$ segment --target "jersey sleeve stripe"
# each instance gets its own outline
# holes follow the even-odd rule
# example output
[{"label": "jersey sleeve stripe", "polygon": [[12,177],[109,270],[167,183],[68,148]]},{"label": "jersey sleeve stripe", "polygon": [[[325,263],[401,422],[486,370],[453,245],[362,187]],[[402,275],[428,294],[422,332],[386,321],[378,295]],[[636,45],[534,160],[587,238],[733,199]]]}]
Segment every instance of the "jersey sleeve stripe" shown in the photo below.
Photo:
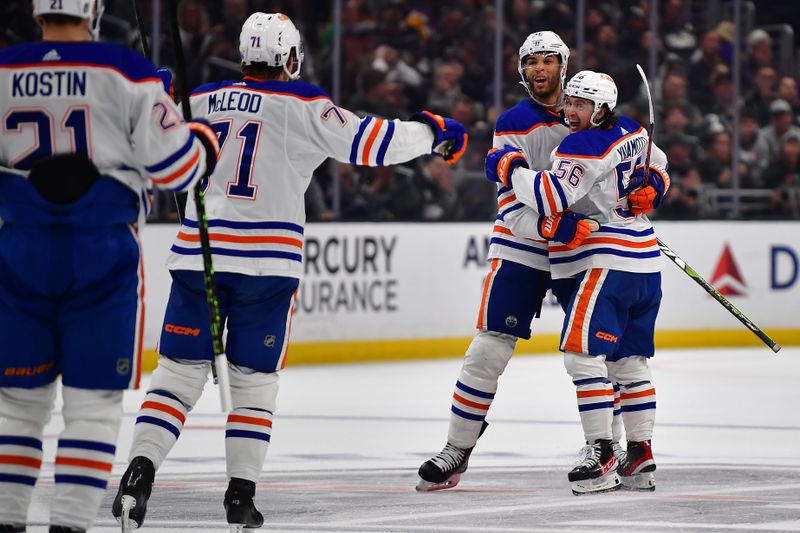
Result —
[{"label": "jersey sleeve stripe", "polygon": [[364,147],[362,151],[362,165],[369,165],[369,160],[370,152],[377,136],[383,125],[384,120],[380,119],[376,119],[375,123],[365,143]]},{"label": "jersey sleeve stripe", "polygon": [[[548,213],[539,213],[547,215],[556,213],[560,211],[557,206],[555,200],[550,182],[551,182],[549,174],[546,172],[541,172],[540,174],[543,187],[547,201],[548,206],[550,210]],[[537,189],[536,195],[540,194]],[[539,203],[537,200],[537,204]]]},{"label": "jersey sleeve stripe", "polygon": [[161,178],[153,178],[153,182],[158,185],[167,185],[188,174],[191,168],[194,167],[199,160],[201,151],[198,147],[187,163],[180,167],[179,169],[165,177]]},{"label": "jersey sleeve stripe", "polygon": [[504,220],[504,217],[510,213],[519,209],[523,208],[525,205],[520,202],[501,212],[500,212],[496,218],[498,220]]},{"label": "jersey sleeve stripe", "polygon": [[517,200],[517,199],[516,195],[512,194],[512,195],[506,197],[498,202],[498,207],[502,208],[503,207],[509,203]]},{"label": "jersey sleeve stripe", "polygon": [[561,202],[559,211],[563,211],[568,207],[568,203],[562,186],[558,178],[553,178],[552,175],[548,173],[549,179],[550,177],[550,182],[558,195],[560,202]]},{"label": "jersey sleeve stripe", "polygon": [[390,120],[386,122],[388,123],[387,130],[379,149],[376,162],[380,166],[384,166],[384,158],[389,145],[394,133],[395,127],[395,122]]},{"label": "jersey sleeve stripe", "polygon": [[368,116],[360,122],[359,128],[351,146],[350,160],[351,164],[357,164],[358,147],[359,147],[364,131],[373,119],[373,116]]},{"label": "jersey sleeve stripe", "polygon": [[172,165],[187,153],[191,148],[195,138],[193,134],[190,134],[186,143],[176,152],[159,163],[149,166],[145,166],[145,170],[151,174],[156,173],[165,169]]},{"label": "jersey sleeve stripe", "polygon": [[619,257],[637,259],[659,258],[661,254],[660,250],[656,250],[645,252],[639,252],[620,250],[612,248],[596,248],[594,249],[586,250],[574,255],[566,257],[550,257],[551,264],[562,264],[574,262],[592,255],[602,254],[613,255]]},{"label": "jersey sleeve stripe", "polygon": [[502,238],[496,237],[492,237],[490,240],[490,244],[497,244],[524,251],[529,252],[540,255],[547,256],[548,252],[546,249],[529,246],[524,244],[511,241]]},{"label": "jersey sleeve stripe", "polygon": [[654,234],[654,230],[652,227],[644,230],[631,230],[622,228],[618,228],[606,226],[601,226],[598,231],[632,236],[637,237],[642,237]]},{"label": "jersey sleeve stripe", "polygon": [[194,182],[198,172],[199,168],[199,163],[194,168],[190,175],[177,186],[170,186],[166,188],[174,192],[183,192]]},{"label": "jersey sleeve stripe", "polygon": [[541,215],[547,215],[552,214],[545,212],[543,203],[541,197],[540,191],[542,186],[541,181],[541,172],[538,172],[534,178],[534,197],[536,201],[537,205],[537,212]]}]

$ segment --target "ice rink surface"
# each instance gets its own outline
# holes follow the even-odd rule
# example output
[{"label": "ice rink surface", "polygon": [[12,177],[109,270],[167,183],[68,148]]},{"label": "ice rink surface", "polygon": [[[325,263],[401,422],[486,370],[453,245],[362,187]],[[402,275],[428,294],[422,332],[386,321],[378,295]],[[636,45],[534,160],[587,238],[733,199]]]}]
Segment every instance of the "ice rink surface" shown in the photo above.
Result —
[{"label": "ice rink surface", "polygon": [[[559,355],[514,357],[506,371],[488,417],[489,428],[479,442],[458,488],[432,493],[415,493],[417,467],[445,444],[451,396],[461,360],[291,368],[283,372],[271,444],[257,493],[257,504],[267,520],[262,530],[294,532],[631,532],[800,531],[800,348],[786,348],[777,356],[764,348],[691,351],[660,351],[652,362],[658,409],[653,448],[658,467],[655,493],[619,492],[577,497],[572,495],[565,476],[583,443],[573,388]],[[225,487],[224,416],[219,413],[217,393],[209,384],[171,455],[158,473],[143,531],[156,533],[192,530],[227,531],[222,503]],[[111,499],[126,465],[136,412],[148,384],[144,379],[142,390],[127,394],[125,416],[111,484],[93,532],[118,531],[110,512]],[[56,438],[64,423],[57,414],[45,434],[45,464],[31,511],[29,532],[46,531]]]}]

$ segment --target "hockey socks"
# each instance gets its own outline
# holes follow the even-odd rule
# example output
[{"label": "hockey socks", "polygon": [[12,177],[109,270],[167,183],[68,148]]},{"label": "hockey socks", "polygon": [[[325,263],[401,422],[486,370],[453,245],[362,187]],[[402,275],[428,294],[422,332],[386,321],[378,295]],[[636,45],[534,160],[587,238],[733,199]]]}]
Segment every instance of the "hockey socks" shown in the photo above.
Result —
[{"label": "hockey socks", "polygon": [[237,407],[228,416],[226,424],[225,441],[227,468],[228,478],[239,478],[254,481],[258,480],[261,472],[271,437],[272,425],[272,413],[265,410],[253,408]]}]

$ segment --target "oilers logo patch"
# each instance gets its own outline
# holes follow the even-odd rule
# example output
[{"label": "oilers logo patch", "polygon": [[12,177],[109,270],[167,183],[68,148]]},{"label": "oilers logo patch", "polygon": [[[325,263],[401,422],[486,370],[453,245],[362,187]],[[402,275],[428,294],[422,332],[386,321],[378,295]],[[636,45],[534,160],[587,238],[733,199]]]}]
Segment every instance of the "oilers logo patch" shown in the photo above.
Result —
[{"label": "oilers logo patch", "polygon": [[517,317],[513,315],[510,315],[505,318],[505,323],[507,327],[512,328],[516,327],[518,322]]}]

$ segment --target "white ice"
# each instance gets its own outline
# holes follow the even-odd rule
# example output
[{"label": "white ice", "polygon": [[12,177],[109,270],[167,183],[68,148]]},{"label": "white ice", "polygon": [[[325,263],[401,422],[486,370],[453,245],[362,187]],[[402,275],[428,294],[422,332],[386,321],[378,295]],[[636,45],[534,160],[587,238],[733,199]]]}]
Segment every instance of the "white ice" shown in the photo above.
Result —
[{"label": "white ice", "polygon": [[[460,365],[460,359],[402,363],[290,367],[283,372],[271,445],[257,494],[257,504],[266,517],[266,531],[361,532],[527,532],[800,531],[800,348],[786,348],[777,356],[764,348],[661,351],[651,363],[657,395],[658,413],[653,448],[658,465],[656,493],[619,492],[579,497],[572,496],[565,476],[583,443],[573,388],[558,355],[512,358],[488,417],[490,426],[479,442],[459,486],[445,492],[415,493],[417,467],[445,444],[452,390]],[[158,474],[144,529],[153,533],[190,530],[227,531],[221,500],[226,486],[223,435],[225,417],[219,413],[217,393],[210,384],[189,418],[182,436]],[[126,464],[136,413],[148,384],[145,378],[142,389],[126,396],[124,422],[111,484],[93,532],[118,531],[109,504]],[[30,512],[30,532],[45,531],[52,486],[55,441],[64,423],[58,413],[46,430],[45,465]]]}]

